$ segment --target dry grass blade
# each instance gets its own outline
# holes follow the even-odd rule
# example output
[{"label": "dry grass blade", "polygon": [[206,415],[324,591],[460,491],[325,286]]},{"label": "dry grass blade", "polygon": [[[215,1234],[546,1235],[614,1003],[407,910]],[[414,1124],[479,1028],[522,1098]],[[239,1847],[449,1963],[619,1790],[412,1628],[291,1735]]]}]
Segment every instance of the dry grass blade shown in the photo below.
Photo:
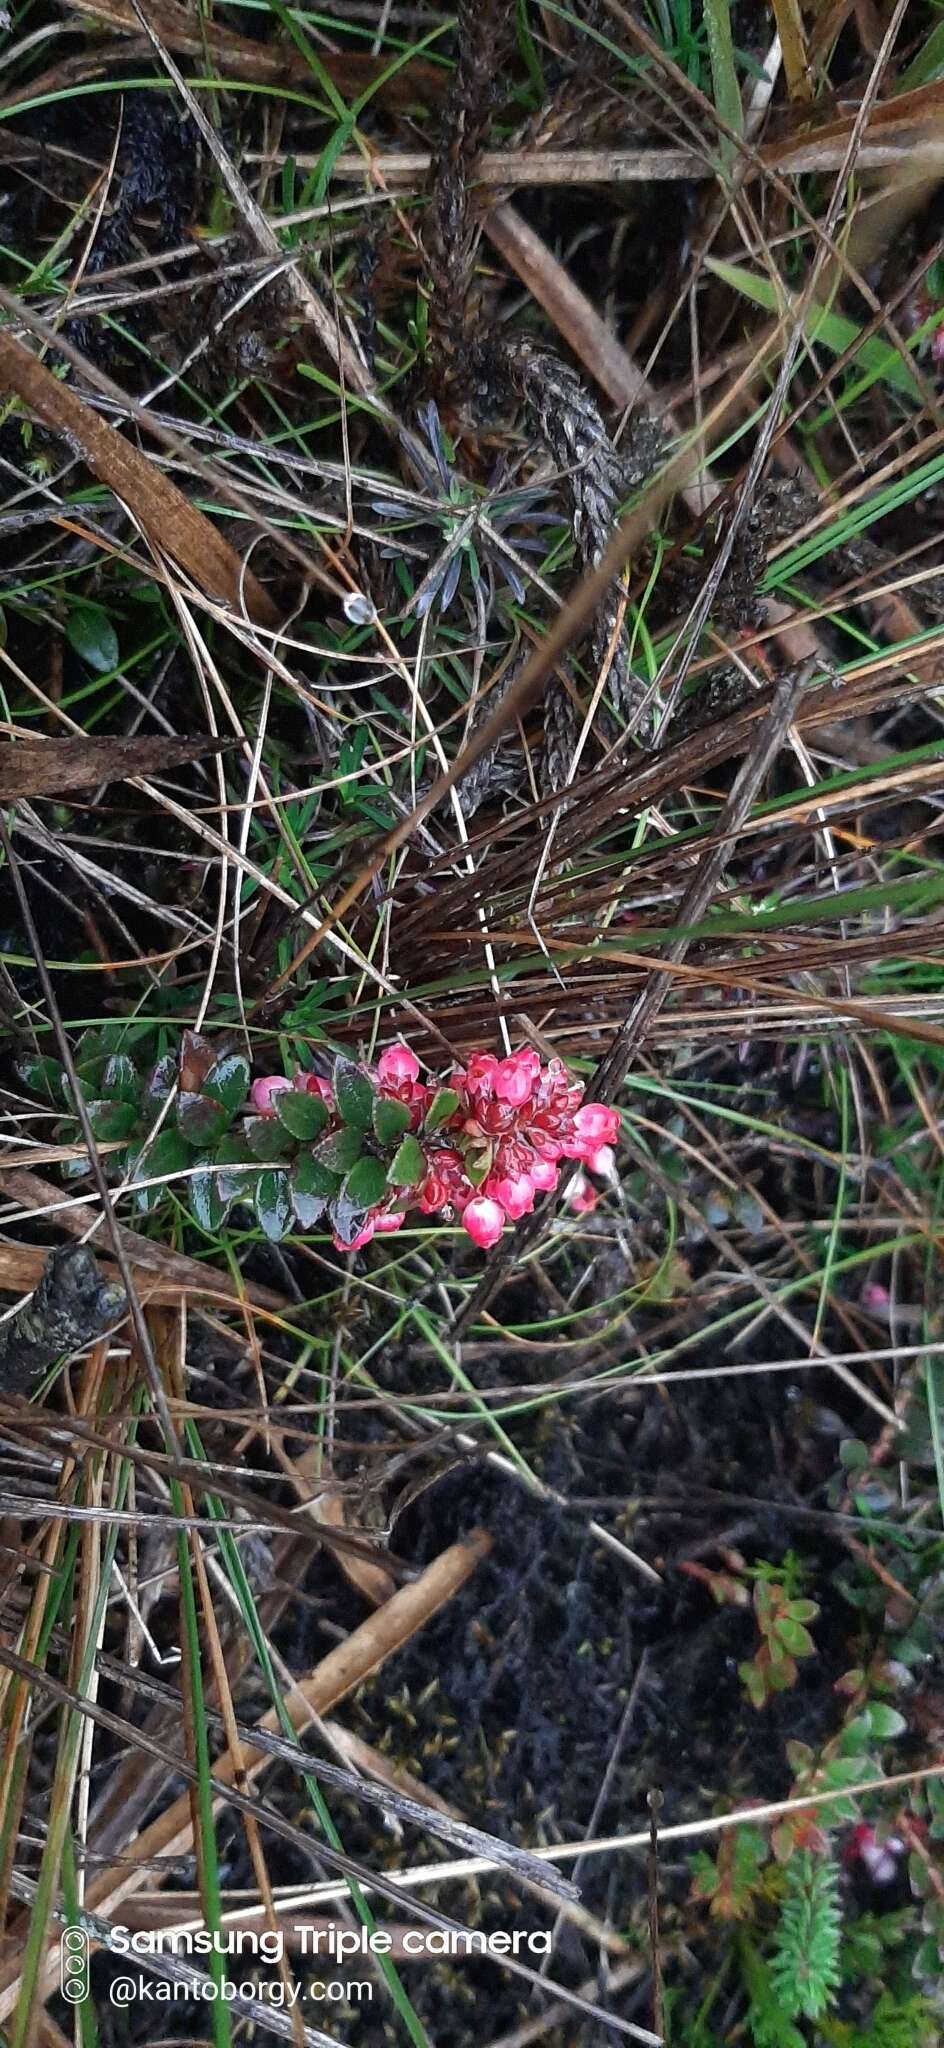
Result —
[{"label": "dry grass blade", "polygon": [[117,735],[107,738],[48,739],[38,743],[21,740],[0,742],[0,800],[7,802],[44,796],[58,796],[76,790],[144,775],[157,776],[167,770],[223,751],[229,743],[209,737],[201,739],[130,739]]},{"label": "dry grass blade", "polygon": [[[186,1296],[236,1306],[248,1305],[277,1316],[289,1306],[286,1297],[249,1279],[238,1286],[228,1275],[158,1241],[147,1239],[129,1228],[120,1225],[120,1237],[126,1256],[139,1275],[143,1289],[156,1301]],[[27,1214],[54,1214],[57,1227],[80,1240],[103,1229],[102,1213],[87,1201],[64,1200],[58,1188],[23,1167],[5,1168],[0,1154],[0,1188]],[[30,1248],[4,1246],[3,1285],[18,1287],[35,1284],[43,1254]]]},{"label": "dry grass blade", "polygon": [[[311,69],[299,52],[290,46],[275,48],[242,36],[224,24],[214,21],[195,27],[191,12],[170,0],[152,0],[148,7],[148,22],[168,49],[203,60],[207,55],[226,76],[258,83],[312,85]],[[328,76],[356,98],[377,88],[380,101],[392,107],[434,106],[440,104],[447,87],[447,74],[438,66],[415,58],[395,68],[385,59],[347,50],[341,55],[322,49],[318,57]],[[139,36],[140,19],[130,0],[69,0],[75,12],[131,36]]]}]

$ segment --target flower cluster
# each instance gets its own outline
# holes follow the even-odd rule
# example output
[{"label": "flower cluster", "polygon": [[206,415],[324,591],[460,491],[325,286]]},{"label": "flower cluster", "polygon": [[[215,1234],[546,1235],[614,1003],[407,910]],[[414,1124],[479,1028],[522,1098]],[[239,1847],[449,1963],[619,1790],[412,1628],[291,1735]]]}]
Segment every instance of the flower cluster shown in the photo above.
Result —
[{"label": "flower cluster", "polygon": [[[354,1230],[335,1227],[335,1247],[358,1250],[377,1234],[399,1230],[410,1206],[427,1215],[457,1216],[476,1245],[486,1250],[499,1240],[506,1222],[515,1223],[533,1209],[537,1195],[557,1188],[562,1161],[573,1160],[608,1178],[613,1168],[612,1144],[619,1130],[619,1114],[604,1104],[583,1102],[583,1086],[570,1080],[561,1061],[555,1058],[544,1067],[535,1051],[527,1047],[503,1059],[481,1051],[451,1073],[445,1085],[429,1086],[420,1079],[419,1060],[405,1044],[384,1051],[374,1071],[353,1070],[375,1097],[366,1149],[345,1183]],[[328,1116],[315,1155],[327,1158],[350,1114],[328,1083],[310,1074],[287,1079],[269,1074],[253,1082],[250,1105],[259,1117],[286,1117],[286,1092],[316,1094]],[[395,1139],[399,1142],[381,1185],[377,1174],[384,1147]],[[374,1197],[355,1214],[359,1193],[370,1190]]]}]

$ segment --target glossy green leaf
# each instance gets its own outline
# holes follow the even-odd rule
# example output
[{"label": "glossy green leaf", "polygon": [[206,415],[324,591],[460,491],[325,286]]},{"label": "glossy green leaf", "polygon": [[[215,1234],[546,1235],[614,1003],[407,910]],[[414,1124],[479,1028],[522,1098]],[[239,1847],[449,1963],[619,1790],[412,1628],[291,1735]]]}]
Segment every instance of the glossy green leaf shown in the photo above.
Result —
[{"label": "glossy green leaf", "polygon": [[222,1196],[219,1175],[214,1169],[193,1175],[189,1183],[187,1197],[192,1214],[200,1227],[211,1233],[218,1231],[224,1219],[227,1205]]},{"label": "glossy green leaf", "polygon": [[410,1107],[395,1098],[378,1095],[374,1097],[372,1114],[373,1128],[378,1141],[385,1146],[394,1145],[411,1123],[411,1112]]},{"label": "glossy green leaf", "polygon": [[292,1183],[294,1191],[308,1197],[322,1196],[330,1199],[338,1192],[341,1176],[321,1162],[310,1152],[303,1152],[298,1158],[292,1171]]},{"label": "glossy green leaf", "polygon": [[291,1159],[295,1149],[295,1142],[276,1117],[256,1116],[247,1118],[243,1126],[243,1131],[253,1157],[264,1163],[271,1163]]},{"label": "glossy green leaf", "polygon": [[[134,1165],[134,1181],[159,1180],[163,1176],[179,1173],[193,1163],[193,1153],[178,1131],[172,1126],[165,1126],[143,1153],[138,1155]],[[156,1186],[138,1189],[135,1198],[137,1208],[147,1213],[156,1208],[164,1194],[163,1186]],[[176,1192],[186,1201],[186,1184],[181,1182],[177,1184]]]},{"label": "glossy green leaf", "polygon": [[344,1122],[363,1131],[370,1127],[374,1100],[374,1089],[364,1072],[352,1062],[339,1055],[335,1063],[333,1079],[334,1094],[338,1112]]},{"label": "glossy green leaf", "polygon": [[361,1154],[363,1134],[360,1129],[349,1127],[322,1138],[315,1147],[314,1155],[316,1160],[334,1172],[345,1174],[355,1165]]},{"label": "glossy green leaf", "polygon": [[299,1189],[292,1180],[292,1198],[295,1216],[300,1227],[305,1231],[312,1228],[323,1218],[329,1198],[324,1194],[307,1193]]},{"label": "glossy green leaf", "polygon": [[26,1056],[15,1061],[15,1073],[24,1086],[43,1099],[59,1107],[64,1099],[62,1068],[59,1062],[47,1055],[36,1056]]},{"label": "glossy green leaf", "polygon": [[285,1171],[267,1170],[259,1174],[253,1197],[253,1206],[259,1223],[266,1236],[272,1241],[278,1241],[290,1232],[294,1223],[294,1214],[289,1176]]},{"label": "glossy green leaf", "polygon": [[244,1132],[231,1130],[226,1132],[214,1150],[213,1159],[217,1169],[220,1198],[227,1206],[235,1201],[246,1201],[251,1194],[254,1184],[252,1172],[246,1170],[247,1166],[255,1166]]},{"label": "glossy green leaf", "polygon": [[88,1104],[89,1119],[95,1136],[102,1143],[127,1141],[137,1129],[139,1114],[136,1106],[125,1102],[100,1099]]},{"label": "glossy green leaf", "polygon": [[304,1142],[313,1141],[324,1129],[328,1120],[328,1111],[323,1101],[317,1096],[294,1088],[278,1093],[273,1100],[277,1119],[294,1138]]},{"label": "glossy green leaf", "polygon": [[111,1054],[106,1060],[102,1072],[100,1085],[102,1094],[105,1098],[137,1105],[141,1094],[141,1080],[134,1062],[125,1054]]},{"label": "glossy green leaf", "polygon": [[411,1187],[417,1184],[427,1176],[427,1162],[422,1148],[415,1136],[410,1135],[403,1140],[395,1156],[387,1177],[390,1185],[400,1187]]},{"label": "glossy green leaf", "polygon": [[177,1062],[173,1053],[166,1053],[153,1065],[147,1075],[144,1086],[145,1100],[153,1104],[163,1102],[174,1086],[177,1076]]},{"label": "glossy green leaf", "polygon": [[329,1214],[333,1229],[338,1238],[347,1246],[358,1234],[364,1222],[365,1211],[348,1200],[343,1191],[330,1204]]},{"label": "glossy green leaf", "polygon": [[182,1093],[177,1097],[176,1114],[177,1127],[188,1143],[201,1149],[213,1144],[221,1137],[228,1126],[229,1115],[221,1103],[202,1093]]},{"label": "glossy green leaf", "polygon": [[424,1129],[429,1133],[437,1131],[450,1117],[454,1116],[460,1105],[460,1096],[456,1090],[449,1088],[442,1088],[436,1094],[426,1114]]},{"label": "glossy green leaf", "polygon": [[387,1177],[383,1163],[375,1157],[362,1157],[348,1175],[342,1191],[347,1200],[359,1207],[369,1210],[382,1200],[387,1192]]},{"label": "glossy green leaf", "polygon": [[65,625],[65,635],[71,647],[96,673],[106,673],[115,669],[119,661],[119,645],[117,635],[109,615],[101,605],[88,603],[69,611]]},{"label": "glossy green leaf", "polygon": [[235,1052],[221,1056],[208,1071],[202,1085],[202,1091],[223,1106],[231,1120],[246,1101],[249,1085],[249,1062],[243,1054]]}]

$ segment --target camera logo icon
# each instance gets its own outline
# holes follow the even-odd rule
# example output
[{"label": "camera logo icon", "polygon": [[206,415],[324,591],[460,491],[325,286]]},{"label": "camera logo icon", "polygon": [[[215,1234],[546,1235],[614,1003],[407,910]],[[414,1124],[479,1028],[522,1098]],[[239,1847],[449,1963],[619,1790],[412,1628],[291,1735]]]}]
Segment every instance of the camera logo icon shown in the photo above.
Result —
[{"label": "camera logo icon", "polygon": [[83,1929],[77,1926],[70,1926],[64,1930],[60,1943],[60,1989],[63,1999],[75,2006],[89,1997],[89,1938]]}]

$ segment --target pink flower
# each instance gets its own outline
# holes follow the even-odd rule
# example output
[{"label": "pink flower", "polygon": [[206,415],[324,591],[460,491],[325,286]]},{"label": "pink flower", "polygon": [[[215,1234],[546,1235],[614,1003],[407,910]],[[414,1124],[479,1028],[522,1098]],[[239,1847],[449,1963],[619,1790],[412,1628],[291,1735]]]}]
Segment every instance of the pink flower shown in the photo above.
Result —
[{"label": "pink flower", "polygon": [[293,1088],[293,1082],[280,1075],[269,1075],[258,1078],[253,1082],[250,1092],[250,1104],[260,1115],[267,1116],[274,1115],[273,1099],[275,1095]]},{"label": "pink flower", "polygon": [[580,1142],[591,1149],[614,1143],[620,1132],[620,1120],[618,1111],[606,1105],[592,1102],[583,1104],[578,1108],[573,1120],[575,1133]]},{"label": "pink flower", "polygon": [[592,1172],[607,1180],[614,1178],[615,1162],[615,1154],[611,1145],[602,1145],[585,1159],[585,1163]]},{"label": "pink flower", "polygon": [[333,1092],[329,1083],[314,1073],[307,1073],[302,1081],[301,1076],[295,1085],[304,1088],[304,1092],[317,1096],[328,1106],[333,1106]]},{"label": "pink flower", "polygon": [[464,1073],[460,1069],[456,1079],[464,1081],[471,1096],[488,1095],[494,1092],[494,1084],[499,1068],[499,1062],[494,1055],[486,1053],[473,1054]]},{"label": "pink flower", "polygon": [[505,1218],[502,1208],[491,1198],[480,1195],[467,1204],[462,1213],[462,1224],[479,1249],[488,1250],[499,1241],[503,1233]]},{"label": "pink flower", "polygon": [[892,1834],[880,1842],[873,1826],[861,1822],[854,1828],[844,1851],[844,1859],[847,1864],[860,1863],[872,1883],[877,1886],[887,1886],[895,1881],[906,1852],[904,1841]]},{"label": "pink flower", "polygon": [[534,1162],[528,1166],[528,1176],[535,1190],[542,1192],[551,1192],[556,1189],[560,1176],[558,1167],[549,1159],[542,1157],[535,1157]]},{"label": "pink flower", "polygon": [[593,1186],[585,1174],[581,1172],[574,1176],[569,1184],[566,1194],[567,1205],[576,1215],[592,1213],[598,1205],[600,1194]]},{"label": "pink flower", "polygon": [[883,1320],[888,1320],[891,1307],[891,1297],[888,1289],[880,1283],[871,1281],[865,1283],[861,1291],[861,1300],[863,1305],[870,1313]]},{"label": "pink flower", "polygon": [[374,1230],[376,1234],[389,1234],[398,1231],[405,1220],[406,1212],[389,1212],[377,1216],[374,1220]]},{"label": "pink flower", "polygon": [[346,1242],[335,1235],[332,1241],[336,1250],[352,1252],[360,1249],[371,1241],[375,1235],[392,1233],[398,1231],[405,1220],[405,1212],[374,1212],[368,1214],[360,1231],[351,1242]]},{"label": "pink flower", "polygon": [[419,1063],[415,1055],[406,1045],[400,1043],[384,1050],[378,1062],[377,1074],[381,1083],[396,1087],[417,1081],[419,1073]]},{"label": "pink flower", "polygon": [[494,1092],[499,1100],[514,1107],[521,1107],[532,1098],[537,1078],[540,1074],[540,1058],[531,1048],[525,1048],[501,1062],[494,1077]]},{"label": "pink flower", "polygon": [[486,1184],[487,1194],[500,1205],[509,1221],[516,1221],[533,1210],[534,1206],[535,1185],[531,1175],[525,1174],[501,1177],[491,1175]]}]

